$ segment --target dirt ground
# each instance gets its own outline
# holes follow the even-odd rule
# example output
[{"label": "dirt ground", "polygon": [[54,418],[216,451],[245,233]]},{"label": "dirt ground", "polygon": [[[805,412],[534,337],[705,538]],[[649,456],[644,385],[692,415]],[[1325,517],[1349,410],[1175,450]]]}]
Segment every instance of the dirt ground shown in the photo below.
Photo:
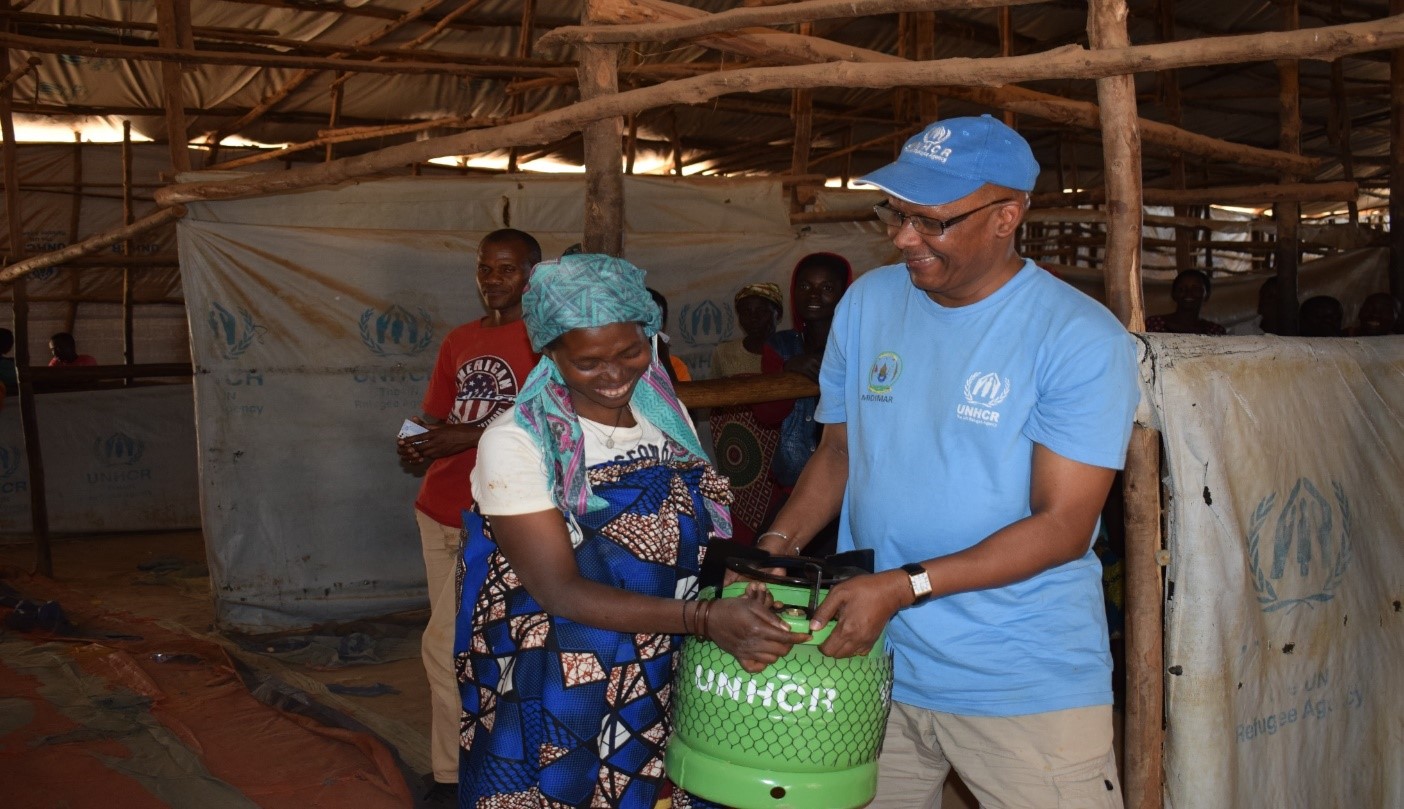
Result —
[{"label": "dirt ground", "polygon": [[[273,657],[239,649],[216,630],[203,539],[199,531],[57,537],[52,541],[53,579],[74,591],[83,602],[66,608],[77,612],[79,607],[152,618],[202,637],[223,639],[231,653],[263,674],[288,685],[375,733],[398,753],[406,769],[420,776],[428,771],[429,694],[421,663],[417,656],[379,664],[353,666],[329,671],[290,664]],[[0,537],[0,566],[33,571],[36,551],[28,538]],[[946,787],[943,806],[947,809],[972,809],[977,803],[954,778]],[[361,688],[383,684],[398,693],[369,696],[327,692],[326,686]],[[415,632],[427,619],[427,612],[396,617],[396,622]]]},{"label": "dirt ground", "polygon": [[[197,636],[227,639],[216,631],[203,538],[198,530],[143,534],[118,534],[55,538],[52,543],[53,580],[79,593],[83,603],[64,606],[70,613],[91,609],[127,613],[176,625]],[[248,652],[226,642],[226,648],[239,659],[297,689],[310,692],[311,697],[365,725],[395,749],[408,768],[421,775],[427,771],[427,737],[429,729],[428,688],[418,656],[379,664],[351,666],[330,671],[288,664],[269,656]],[[26,538],[0,537],[0,566],[32,571],[35,565],[34,545]],[[312,684],[363,688],[381,683],[394,692],[376,696],[323,693]],[[413,635],[427,618],[427,611],[398,617]]]}]

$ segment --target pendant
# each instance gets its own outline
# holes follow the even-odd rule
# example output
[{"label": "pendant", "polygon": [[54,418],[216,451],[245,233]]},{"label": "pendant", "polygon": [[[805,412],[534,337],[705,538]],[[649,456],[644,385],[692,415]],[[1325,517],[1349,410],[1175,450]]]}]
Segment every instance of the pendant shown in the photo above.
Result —
[{"label": "pendant", "polygon": [[612,438],[606,438],[605,444],[608,449],[613,449],[615,445]]}]

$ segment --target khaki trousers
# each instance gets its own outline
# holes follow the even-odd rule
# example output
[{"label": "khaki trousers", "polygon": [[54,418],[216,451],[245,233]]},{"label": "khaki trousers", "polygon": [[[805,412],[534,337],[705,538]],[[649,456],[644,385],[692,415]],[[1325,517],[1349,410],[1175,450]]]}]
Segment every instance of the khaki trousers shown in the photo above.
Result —
[{"label": "khaki trousers", "polygon": [[441,524],[417,509],[415,515],[420,532],[430,606],[430,618],[422,636],[421,654],[429,685],[431,710],[430,759],[434,780],[441,783],[458,783],[458,773],[461,700],[454,668],[453,650],[458,602],[456,590],[456,566],[463,542],[461,528]]},{"label": "khaki trousers", "polygon": [[894,702],[879,762],[878,794],[867,809],[940,809],[943,783],[953,767],[984,809],[1122,809],[1123,804],[1112,744],[1112,713],[1109,705],[1009,717],[964,716],[928,710]]}]

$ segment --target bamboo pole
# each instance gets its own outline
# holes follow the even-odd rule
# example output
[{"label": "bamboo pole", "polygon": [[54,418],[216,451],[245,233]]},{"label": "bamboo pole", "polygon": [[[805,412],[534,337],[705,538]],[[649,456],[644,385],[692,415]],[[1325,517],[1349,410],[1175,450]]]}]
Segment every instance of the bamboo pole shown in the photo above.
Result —
[{"label": "bamboo pole", "polygon": [[[592,120],[582,130],[586,176],[584,230],[582,244],[586,252],[622,256],[624,211],[622,118],[617,114]],[[580,94],[583,103],[594,101],[607,103],[618,98],[618,75],[619,47],[612,45],[586,45],[581,48],[579,72]],[[596,18],[598,0],[586,0],[581,21],[588,23]]]},{"label": "bamboo pole", "polygon": [[[1391,250],[1389,274],[1390,290],[1397,299],[1404,299],[1404,47],[1396,47],[1390,54],[1391,99],[1390,108],[1391,163],[1389,208],[1390,222],[1390,246]],[[1392,14],[1404,14],[1404,0],[1390,0],[1390,10]]]},{"label": "bamboo pole", "polygon": [[[1273,217],[1277,227],[1274,263],[1278,285],[1278,320],[1283,334],[1294,335],[1299,332],[1298,313],[1298,267],[1300,256],[1299,234],[1300,202],[1285,200],[1273,204]],[[1301,113],[1298,92],[1300,81],[1297,61],[1287,58],[1276,62],[1279,82],[1279,150],[1291,153],[1300,153]],[[1291,32],[1299,27],[1299,12],[1296,0],[1283,0],[1284,29]],[[1281,175],[1280,182],[1287,184],[1299,179],[1298,174],[1288,171]]]},{"label": "bamboo pole", "polygon": [[[1139,524],[1128,524],[1125,545],[1127,576],[1127,674],[1123,764],[1126,806],[1132,809],[1160,807],[1163,775],[1162,605],[1157,536]],[[1143,331],[1145,316],[1141,277],[1142,196],[1141,179],[1141,154],[1134,77],[1129,74],[1097,80],[1097,93],[1102,116],[1104,167],[1108,215],[1104,273],[1109,307],[1130,331]],[[1095,48],[1122,48],[1130,44],[1126,25],[1128,10],[1125,0],[1092,0],[1088,21],[1089,43]],[[1133,442],[1128,451],[1136,453],[1123,477],[1127,512],[1158,514],[1160,505],[1156,487],[1144,488],[1144,480],[1132,477],[1158,465],[1154,448]]]},{"label": "bamboo pole", "polygon": [[1069,45],[1051,52],[1004,58],[945,60],[923,64],[869,64],[835,63],[728,71],[600,97],[541,114],[529,122],[388,147],[377,152],[279,172],[215,182],[177,184],[158,191],[154,198],[159,205],[280,192],[342,181],[446,155],[478,153],[513,143],[546,143],[578,130],[586,123],[671,104],[696,104],[724,94],[804,87],[887,87],[961,83],[1004,83],[1050,77],[1093,78],[1125,72],[1239,61],[1291,53],[1303,58],[1325,58],[1404,44],[1404,15],[1365,24],[1287,33],[1274,33],[1092,51]]},{"label": "bamboo pole", "polygon": [[[14,287],[14,323],[16,335],[15,357],[24,445],[28,470],[31,516],[31,529],[35,542],[35,569],[39,574],[52,577],[53,571],[45,487],[45,477],[31,374],[29,315],[24,284]],[[26,248],[20,205],[16,139],[12,112],[13,82],[0,89],[0,160],[3,164],[9,247],[12,256],[23,256]],[[10,70],[10,49],[0,45],[0,65],[9,76]],[[0,4],[8,9],[9,0]]]}]

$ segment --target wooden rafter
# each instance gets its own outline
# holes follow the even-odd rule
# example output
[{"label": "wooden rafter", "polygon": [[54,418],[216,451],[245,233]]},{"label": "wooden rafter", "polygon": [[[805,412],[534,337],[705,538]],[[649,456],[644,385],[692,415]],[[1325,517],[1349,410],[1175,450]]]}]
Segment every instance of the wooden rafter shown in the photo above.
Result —
[{"label": "wooden rafter", "polygon": [[1003,84],[1057,77],[1095,78],[1113,74],[1279,57],[1330,59],[1348,53],[1396,47],[1404,43],[1404,15],[1366,23],[1242,37],[1226,37],[1090,51],[1074,47],[1013,57],[947,60],[925,63],[837,63],[728,71],[605,96],[541,114],[533,121],[390,147],[375,153],[272,174],[212,183],[177,185],[156,192],[160,204],[282,191],[344,180],[447,154],[473,154],[511,144],[547,143],[594,121],[676,103],[692,104],[730,93],[828,86],[880,88],[899,86]]}]

